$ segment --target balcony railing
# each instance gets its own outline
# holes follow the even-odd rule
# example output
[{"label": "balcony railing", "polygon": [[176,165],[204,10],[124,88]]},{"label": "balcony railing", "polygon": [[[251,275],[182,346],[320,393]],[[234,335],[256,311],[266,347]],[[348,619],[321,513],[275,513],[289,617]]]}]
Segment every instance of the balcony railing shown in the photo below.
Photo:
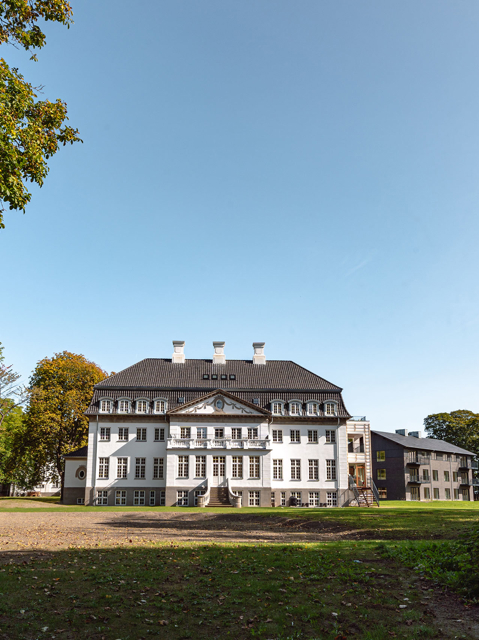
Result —
[{"label": "balcony railing", "polygon": [[473,478],[472,482],[473,486],[479,486],[479,478]]},{"label": "balcony railing", "polygon": [[459,484],[462,485],[471,485],[472,483],[468,476],[459,476]]},{"label": "balcony railing", "polygon": [[271,449],[271,441],[268,439],[242,439],[238,440],[223,438],[202,439],[174,438],[168,438],[167,443],[167,449]]},{"label": "balcony railing", "polygon": [[471,463],[471,468],[475,470],[478,470],[479,468],[479,462],[476,460],[472,460]]},{"label": "balcony railing", "polygon": [[459,468],[472,469],[477,469],[477,462],[464,458],[460,457],[462,458],[458,458],[458,466]]},{"label": "balcony railing", "polygon": [[425,483],[429,483],[431,482],[430,477],[425,478],[425,477],[417,475],[412,474],[408,474],[410,475],[407,475],[407,482],[415,484]]},{"label": "balcony railing", "polygon": [[425,455],[414,452],[408,452],[406,455],[406,464],[429,464],[430,460],[430,456]]},{"label": "balcony railing", "polygon": [[367,421],[367,417],[365,416],[353,416],[348,420],[353,421]]}]

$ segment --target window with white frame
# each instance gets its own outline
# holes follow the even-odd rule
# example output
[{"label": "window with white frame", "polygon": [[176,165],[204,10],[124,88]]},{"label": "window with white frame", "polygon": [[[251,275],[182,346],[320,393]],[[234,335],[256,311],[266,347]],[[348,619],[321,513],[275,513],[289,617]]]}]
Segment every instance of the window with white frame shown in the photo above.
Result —
[{"label": "window with white frame", "polygon": [[336,434],[335,430],[326,430],[326,443],[335,443],[336,441]]},{"label": "window with white frame", "polygon": [[259,456],[250,456],[249,459],[249,477],[253,479],[259,479],[260,477],[260,460]]},{"label": "window with white frame", "polygon": [[109,477],[109,458],[107,457],[100,457],[99,459],[98,472],[98,476],[101,480],[101,478],[106,479]]},{"label": "window with white frame", "polygon": [[178,477],[181,478],[188,478],[189,476],[189,465],[188,456],[178,456]]},{"label": "window with white frame", "polygon": [[318,443],[318,431],[316,430],[308,430],[308,443]]},{"label": "window with white frame", "polygon": [[195,477],[198,478],[202,478],[206,477],[206,456],[195,456]]},{"label": "window with white frame", "polygon": [[153,490],[150,491],[149,505],[151,506],[155,506],[156,502],[156,492]]},{"label": "window with white frame", "polygon": [[77,505],[83,505],[84,503],[84,498],[77,498]]},{"label": "window with white frame", "polygon": [[167,493],[163,490],[161,491],[160,492],[160,506],[165,506],[166,494]]},{"label": "window with white frame", "polygon": [[136,413],[143,414],[149,413],[148,412],[149,406],[149,402],[145,400],[138,400],[136,403]]},{"label": "window with white frame", "polygon": [[336,416],[337,412],[336,405],[336,403],[332,402],[327,402],[325,405],[325,414],[328,416]]},{"label": "window with white frame", "polygon": [[164,458],[154,458],[153,461],[153,479],[163,479],[164,477]]},{"label": "window with white frame", "polygon": [[242,478],[243,476],[243,457],[241,456],[233,456],[232,459],[232,477],[235,478]]},{"label": "window with white frame", "polygon": [[280,492],[281,506],[286,506],[286,493],[285,491],[282,491]]},{"label": "window with white frame", "polygon": [[289,414],[292,416],[301,415],[301,403],[297,402],[290,402],[289,405]]},{"label": "window with white frame", "polygon": [[116,490],[115,493],[115,505],[118,506],[125,506],[127,503],[127,491],[125,490]]},{"label": "window with white frame", "polygon": [[118,458],[117,459],[117,478],[127,478],[127,471],[128,461],[127,457],[120,457]]},{"label": "window with white frame", "polygon": [[220,439],[224,438],[224,429],[222,428],[215,428],[215,439]]},{"label": "window with white frame", "polygon": [[134,493],[134,500],[133,502],[135,506],[145,506],[145,494],[146,494],[145,490],[135,490]]},{"label": "window with white frame", "polygon": [[308,459],[309,467],[309,480],[319,480],[319,460],[311,459],[309,461]]},{"label": "window with white frame", "polygon": [[111,413],[112,409],[112,401],[110,400],[101,400],[100,403],[100,412],[103,413]]},{"label": "window with white frame", "polygon": [[126,400],[120,400],[118,403],[118,412],[121,413],[129,413],[130,411],[130,401]]},{"label": "window with white frame", "polygon": [[235,440],[240,440],[242,437],[242,428],[232,428],[232,439]]},{"label": "window with white frame", "polygon": [[101,427],[100,430],[100,440],[103,441],[109,441],[110,439],[110,427]]},{"label": "window with white frame", "polygon": [[225,456],[213,456],[213,476],[216,477],[221,477],[225,476]]},{"label": "window with white frame", "polygon": [[129,429],[127,428],[121,428],[121,426],[118,430],[118,440],[121,441],[128,441],[129,437]]},{"label": "window with white frame", "polygon": [[164,414],[166,411],[166,401],[164,400],[156,400],[154,404],[154,412],[160,414]]},{"label": "window with white frame", "polygon": [[137,440],[140,441],[146,441],[147,439],[147,429],[145,428],[137,428]]},{"label": "window with white frame", "polygon": [[291,443],[299,443],[301,442],[300,431],[301,430],[290,430],[290,439]]},{"label": "window with white frame", "polygon": [[186,490],[180,490],[178,491],[177,492],[177,506],[188,506],[189,504],[188,491]]},{"label": "window with white frame", "polygon": [[197,427],[196,431],[196,435],[197,439],[201,439],[202,440],[207,438],[207,428],[205,427]]},{"label": "window with white frame", "polygon": [[146,458],[136,458],[135,461],[135,479],[144,479],[146,476]]},{"label": "window with white frame", "polygon": [[326,460],[326,479],[329,480],[336,480],[336,460],[332,459],[328,460]]},{"label": "window with white frame", "polygon": [[282,402],[273,402],[272,405],[272,411],[273,415],[283,415],[283,406],[284,406]]},{"label": "window with white frame", "polygon": [[101,490],[97,491],[97,502],[96,500],[97,505],[108,505],[108,491],[106,490]]},{"label": "window with white frame", "polygon": [[309,492],[309,506],[312,507],[319,507],[319,502],[320,496],[319,492]]},{"label": "window with white frame", "polygon": [[198,506],[198,498],[205,495],[206,491],[205,489],[194,490],[194,506]]},{"label": "window with white frame", "polygon": [[290,492],[290,498],[294,498],[297,500],[297,504],[300,505],[302,504],[302,496],[301,492],[294,491]]},{"label": "window with white frame", "polygon": [[165,429],[163,428],[155,428],[155,436],[154,434],[155,441],[164,441],[165,439]]},{"label": "window with white frame", "polygon": [[272,436],[273,442],[282,443],[283,441],[283,431],[281,430],[273,430],[272,432]]},{"label": "window with white frame", "polygon": [[283,480],[283,460],[281,459],[274,459],[273,462],[273,479],[278,480]]},{"label": "window with white frame", "polygon": [[337,506],[337,492],[327,492],[327,506]]},{"label": "window with white frame", "polygon": [[258,428],[248,428],[248,439],[258,439]]},{"label": "window with white frame", "polygon": [[308,415],[313,416],[315,416],[319,414],[319,404],[315,402],[309,402],[307,406],[307,411]]},{"label": "window with white frame", "polygon": [[301,460],[299,459],[291,459],[291,479],[294,480],[300,480],[301,478]]},{"label": "window with white frame", "polygon": [[191,437],[191,428],[189,427],[181,427],[180,430],[180,438],[183,439],[190,439]]},{"label": "window with white frame", "polygon": [[252,507],[256,506],[260,506],[260,492],[258,491],[249,491],[248,494],[248,506],[252,506]]}]

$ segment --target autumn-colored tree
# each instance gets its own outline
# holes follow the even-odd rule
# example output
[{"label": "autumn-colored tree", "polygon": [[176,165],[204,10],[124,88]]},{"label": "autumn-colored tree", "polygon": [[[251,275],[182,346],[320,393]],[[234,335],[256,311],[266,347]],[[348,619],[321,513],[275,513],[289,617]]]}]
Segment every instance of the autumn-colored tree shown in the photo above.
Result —
[{"label": "autumn-colored tree", "polygon": [[[32,196],[26,187],[25,182],[35,182],[41,187],[48,172],[47,160],[58,151],[59,145],[80,141],[78,130],[66,125],[67,115],[67,104],[59,99],[53,102],[46,100],[36,100],[40,88],[36,88],[26,81],[16,68],[11,68],[4,59],[0,57],[0,228],[4,228],[2,213],[5,209],[5,203],[12,209],[24,211]],[[58,22],[68,27],[72,22],[72,8],[66,0],[0,0],[0,45],[15,45],[31,52],[46,45],[46,37],[37,23],[41,20]],[[30,59],[37,59],[34,53]]]},{"label": "autumn-colored tree", "polygon": [[21,449],[21,454],[33,458],[35,468],[43,471],[45,479],[63,478],[64,463],[62,456],[87,444],[88,436],[88,419],[84,414],[91,400],[94,385],[107,377],[106,372],[83,356],[64,351],[51,358],[45,358],[38,363],[30,379],[30,387],[35,389],[26,412],[25,422],[26,427]]}]

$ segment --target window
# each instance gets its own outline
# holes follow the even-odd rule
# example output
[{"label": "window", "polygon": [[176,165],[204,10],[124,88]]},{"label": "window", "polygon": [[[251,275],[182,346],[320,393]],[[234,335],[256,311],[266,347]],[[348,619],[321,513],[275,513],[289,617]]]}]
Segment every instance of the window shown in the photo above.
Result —
[{"label": "window", "polygon": [[458,482],[458,472],[456,471],[454,472],[453,473],[453,482]]},{"label": "window", "polygon": [[137,440],[140,441],[146,441],[147,439],[147,429],[145,428],[137,428]]},{"label": "window", "polygon": [[227,380],[227,375],[225,374],[221,374],[221,380]]},{"label": "window", "polygon": [[196,456],[195,459],[195,477],[198,478],[202,478],[206,477],[206,456]]},{"label": "window", "polygon": [[215,428],[215,439],[223,439],[224,437],[224,429],[222,428]]},{"label": "window", "polygon": [[250,456],[249,459],[249,477],[252,478],[256,479],[260,478],[260,460],[259,456]]},{"label": "window", "polygon": [[181,478],[188,478],[189,476],[189,467],[188,456],[179,456],[178,459],[178,477]]},{"label": "window", "polygon": [[156,497],[155,492],[156,491],[152,490],[150,492],[149,504],[150,506],[154,506],[156,503]]},{"label": "window", "polygon": [[209,374],[203,374],[203,378],[204,380],[208,380],[209,378]]},{"label": "window", "polygon": [[286,493],[287,492],[284,491],[280,492],[281,502],[281,506],[284,507],[286,506]]},{"label": "window", "polygon": [[224,477],[225,475],[225,457],[223,456],[213,456],[213,476],[216,477]]},{"label": "window", "polygon": [[319,507],[319,492],[309,492],[309,506],[312,507]]},{"label": "window", "polygon": [[260,492],[258,491],[249,491],[249,496],[248,505],[251,506],[260,506]]},{"label": "window", "polygon": [[430,488],[428,487],[424,487],[423,495],[425,500],[429,500],[430,498]]},{"label": "window", "polygon": [[190,439],[191,437],[191,428],[187,427],[181,427],[180,432],[180,438],[183,439]]},{"label": "window", "polygon": [[376,455],[377,462],[381,462],[385,461],[386,457],[385,455],[385,451],[378,451],[377,450]]},{"label": "window", "polygon": [[118,409],[119,413],[129,413],[130,407],[130,402],[126,400],[120,400],[118,405]]},{"label": "window", "polygon": [[108,505],[108,491],[104,490],[99,490],[101,491],[97,491],[97,505]]},{"label": "window", "polygon": [[162,458],[154,458],[153,463],[153,479],[163,479],[164,477],[164,459]]},{"label": "window", "polygon": [[129,429],[127,428],[119,428],[118,433],[118,440],[121,441],[128,441],[129,437]]},{"label": "window", "polygon": [[283,434],[282,430],[273,430],[272,433],[273,442],[283,443]]},{"label": "window", "polygon": [[294,480],[300,480],[301,478],[301,460],[299,459],[291,459],[291,479]]},{"label": "window", "polygon": [[161,492],[160,490],[160,506],[165,506],[165,499],[166,493],[163,489]]},{"label": "window", "polygon": [[429,471],[428,469],[423,469],[423,481],[427,481],[428,482],[430,480]]},{"label": "window", "polygon": [[336,411],[336,404],[331,402],[327,402],[325,406],[325,414],[328,416],[335,416],[337,412]]},{"label": "window", "polygon": [[462,491],[462,500],[464,501],[468,501],[470,500],[469,491],[468,489],[464,488]]},{"label": "window", "polygon": [[445,498],[446,500],[450,500],[451,498],[451,492],[450,488],[446,488],[445,491]]},{"label": "window", "polygon": [[436,453],[436,460],[443,460],[443,454],[441,453]]},{"label": "window", "polygon": [[103,441],[109,441],[110,439],[110,428],[108,427],[101,427],[100,430],[100,440]]},{"label": "window", "polygon": [[289,411],[290,415],[294,416],[297,415],[301,415],[301,404],[298,402],[292,402],[290,403],[289,404]]},{"label": "window", "polygon": [[100,405],[100,412],[103,413],[110,413],[112,410],[112,404],[111,400],[101,400]]},{"label": "window", "polygon": [[439,488],[434,488],[433,491],[433,495],[435,500],[439,500]]},{"label": "window", "polygon": [[275,507],[275,493],[273,492],[271,492],[271,506],[274,507]]},{"label": "window", "polygon": [[84,469],[80,469],[78,472],[78,478],[81,480],[85,479],[86,473]]},{"label": "window", "polygon": [[307,411],[308,415],[318,415],[319,413],[319,404],[314,402],[310,402],[312,403],[308,403],[307,407]]},{"label": "window", "polygon": [[273,415],[282,415],[283,413],[283,403],[279,402],[273,402],[272,405],[272,411]]},{"label": "window", "polygon": [[77,498],[77,505],[83,505],[84,503],[84,498]]},{"label": "window", "polygon": [[205,427],[200,427],[196,429],[197,440],[198,439],[206,439],[207,437],[207,428]]},{"label": "window", "polygon": [[452,490],[454,491],[454,500],[458,500],[459,498],[459,490],[457,489]]},{"label": "window", "polygon": [[241,439],[242,437],[242,429],[240,428],[232,428],[232,439]]},{"label": "window", "polygon": [[136,404],[136,413],[139,413],[144,414],[148,413],[148,408],[149,403],[147,401],[143,400],[138,400]]},{"label": "window", "polygon": [[180,490],[178,491],[177,492],[177,506],[188,506],[189,504],[188,491],[186,490]]},{"label": "window", "polygon": [[166,401],[164,400],[156,400],[154,404],[154,409],[155,413],[164,414],[166,411]]},{"label": "window", "polygon": [[326,430],[326,443],[335,443],[336,441],[336,436],[335,438],[336,432],[337,431],[331,430]]},{"label": "window", "polygon": [[273,462],[273,479],[278,480],[283,480],[283,460],[281,459],[274,459]]},{"label": "window", "polygon": [[319,480],[319,460],[311,460],[311,459],[308,461],[309,465],[309,480]]},{"label": "window", "polygon": [[106,458],[102,457],[99,460],[98,477],[100,478],[107,479],[109,476],[109,459],[107,456]]},{"label": "window", "polygon": [[327,506],[330,507],[336,507],[337,505],[337,493],[335,492],[327,492]]},{"label": "window", "polygon": [[329,480],[336,480],[336,462],[333,458],[332,460],[326,460],[326,479]]},{"label": "window", "polygon": [[450,480],[450,472],[448,471],[444,471],[444,480],[445,482],[449,482]]},{"label": "window", "polygon": [[235,478],[242,478],[243,476],[243,460],[242,456],[233,456],[232,459],[232,477]]},{"label": "window", "polygon": [[377,480],[386,480],[386,469],[377,469]]},{"label": "window", "polygon": [[291,443],[301,443],[300,432],[299,430],[290,430],[290,437]]},{"label": "window", "polygon": [[438,481],[438,470],[433,470],[432,473],[433,481]]},{"label": "window", "polygon": [[300,505],[302,504],[302,496],[301,492],[297,492],[293,491],[291,492],[290,493],[290,498],[294,498],[297,500],[297,504]]},{"label": "window", "polygon": [[143,490],[135,490],[134,493],[134,500],[133,502],[134,506],[144,506],[145,504],[145,491]]},{"label": "window", "polygon": [[248,439],[258,439],[258,428],[248,428]]},{"label": "window", "polygon": [[146,458],[136,458],[135,463],[135,479],[144,479],[145,477],[146,465]]},{"label": "window", "polygon": [[212,374],[211,377],[211,379],[216,380],[218,379],[218,375],[216,374]]},{"label": "window", "polygon": [[234,374],[230,374],[229,377],[230,380],[236,380],[236,375]]},{"label": "window", "polygon": [[154,437],[155,441],[164,441],[165,439],[165,429],[163,428],[155,428],[155,433]]},{"label": "window", "polygon": [[204,489],[194,490],[194,506],[198,506],[198,497],[206,495],[205,494],[206,490]]},{"label": "window", "polygon": [[118,458],[117,459],[117,478],[127,478],[127,465],[128,459],[125,457],[120,457]]},{"label": "window", "polygon": [[127,491],[125,490],[116,490],[115,493],[115,505],[120,506],[125,506],[127,503]]},{"label": "window", "polygon": [[379,497],[380,500],[384,500],[387,499],[387,488],[383,487],[378,487],[378,491]]},{"label": "window", "polygon": [[308,430],[308,443],[318,443],[318,431],[316,430]]}]

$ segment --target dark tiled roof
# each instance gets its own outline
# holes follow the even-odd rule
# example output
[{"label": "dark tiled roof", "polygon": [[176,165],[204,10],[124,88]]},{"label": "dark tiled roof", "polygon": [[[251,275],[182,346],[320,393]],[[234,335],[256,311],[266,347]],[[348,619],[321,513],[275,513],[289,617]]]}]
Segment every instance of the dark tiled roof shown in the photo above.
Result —
[{"label": "dark tiled roof", "polygon": [[63,458],[74,457],[87,457],[87,449],[88,449],[87,445],[85,446],[80,448],[74,451],[64,455]]},{"label": "dark tiled roof", "polygon": [[413,449],[429,451],[435,451],[447,453],[457,453],[467,455],[475,455],[474,453],[461,448],[442,440],[430,438],[418,438],[411,436],[403,436],[399,434],[388,432],[381,432],[373,430],[370,433],[376,434],[392,441],[405,447]]}]

